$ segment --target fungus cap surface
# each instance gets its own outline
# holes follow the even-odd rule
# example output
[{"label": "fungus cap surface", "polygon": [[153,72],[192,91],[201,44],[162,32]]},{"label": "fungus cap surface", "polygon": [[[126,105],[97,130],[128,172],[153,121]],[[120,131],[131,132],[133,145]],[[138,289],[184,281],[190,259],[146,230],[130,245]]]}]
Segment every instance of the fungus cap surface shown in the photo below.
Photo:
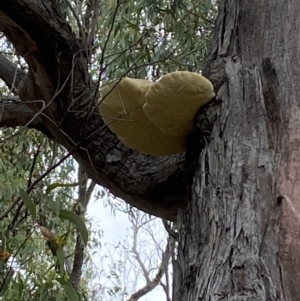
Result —
[{"label": "fungus cap surface", "polygon": [[134,135],[140,132],[139,128],[147,126],[149,122],[144,113],[142,107],[145,101],[145,93],[152,83],[147,80],[127,78],[123,78],[120,82],[115,81],[105,85],[101,91],[102,96],[102,100],[99,106],[99,109],[102,116],[103,120],[116,135],[124,137],[128,135]]},{"label": "fungus cap surface", "polygon": [[193,127],[193,120],[198,110],[205,104],[214,98],[215,94],[213,90],[213,86],[211,82],[203,76],[197,73],[185,71],[177,71],[165,75],[157,82],[152,85],[150,85],[145,97],[145,102],[143,109],[147,117],[165,133],[175,137],[180,137],[188,135],[191,131]]},{"label": "fungus cap surface", "polygon": [[141,79],[124,78],[119,83],[113,82],[106,85],[102,90],[102,100],[99,107],[104,123],[116,134],[124,144],[131,148],[147,154],[160,156],[183,153],[186,147],[186,137],[172,137],[160,131],[160,129],[147,118],[142,108],[145,102],[145,95],[149,88],[153,83],[147,80]]}]

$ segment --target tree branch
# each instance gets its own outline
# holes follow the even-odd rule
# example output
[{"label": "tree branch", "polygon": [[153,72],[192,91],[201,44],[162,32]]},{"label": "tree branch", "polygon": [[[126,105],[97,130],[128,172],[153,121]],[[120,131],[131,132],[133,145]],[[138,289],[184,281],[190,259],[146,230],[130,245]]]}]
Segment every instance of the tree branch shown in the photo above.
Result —
[{"label": "tree branch", "polygon": [[30,109],[26,103],[22,102],[20,98],[16,96],[9,97],[2,97],[0,100],[0,127],[11,127],[26,126],[29,128],[33,128],[41,132],[49,137],[51,137],[50,133],[45,127],[42,122],[41,115],[36,113],[31,109]]},{"label": "tree branch", "polygon": [[7,59],[6,57],[1,54],[0,55],[0,77],[10,89],[17,89],[19,83],[24,76],[26,76],[26,73],[20,69],[14,64]]},{"label": "tree branch", "polygon": [[[84,257],[84,253],[85,247],[81,238],[81,235],[77,229],[76,236],[76,241],[74,259],[72,271],[70,277],[70,281],[73,285],[76,290],[79,290],[80,284],[82,273],[82,268]],[[85,172],[79,167],[78,177],[79,183],[79,187],[78,196],[79,194],[78,203],[78,208],[76,213],[80,216],[84,216],[88,204],[91,196],[92,195],[92,191],[95,186],[93,183],[87,187],[87,177]]]},{"label": "tree branch", "polygon": [[[67,148],[92,179],[97,183],[109,189],[112,194],[121,198],[131,205],[149,213],[170,220],[176,220],[178,208],[185,206],[187,195],[186,186],[183,180],[184,155],[177,155],[166,157],[155,157],[144,155],[125,146],[104,124],[97,108],[98,95],[97,84],[93,82],[88,70],[88,64],[87,59],[69,25],[61,14],[56,1],[52,0],[40,2],[32,0],[25,1],[13,0],[1,0],[0,5],[0,29],[13,44],[20,55],[25,59],[29,66],[29,73],[19,81],[18,93],[21,98],[35,114],[40,112],[42,106],[35,100],[42,100],[45,106],[43,111],[31,126],[40,130]],[[5,111],[7,124],[2,121],[1,126],[7,125],[12,126],[25,124],[29,119],[29,112],[20,111],[18,107],[13,107],[14,113],[18,109],[21,117],[14,116],[11,106],[9,111]],[[11,74],[6,82],[12,81]],[[73,148],[80,143],[80,147]]]}]

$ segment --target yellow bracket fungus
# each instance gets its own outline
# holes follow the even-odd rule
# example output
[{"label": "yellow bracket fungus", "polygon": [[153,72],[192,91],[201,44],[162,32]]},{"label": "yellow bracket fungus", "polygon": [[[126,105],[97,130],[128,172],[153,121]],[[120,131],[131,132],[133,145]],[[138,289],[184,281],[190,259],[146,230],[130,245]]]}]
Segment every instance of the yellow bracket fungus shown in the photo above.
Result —
[{"label": "yellow bracket fungus", "polygon": [[183,71],[170,73],[162,77],[160,81],[151,86],[146,94],[146,102],[143,107],[144,111],[150,120],[156,125],[160,127],[161,131],[171,136],[180,137],[188,135],[191,131],[193,127],[193,121],[198,109],[208,102],[215,96],[211,82],[204,77],[197,73]]},{"label": "yellow bracket fungus", "polygon": [[163,76],[160,81],[154,83],[144,79],[123,78],[122,80],[111,82],[102,88],[102,98],[99,108],[101,114],[104,122],[119,138],[124,144],[131,148],[147,154],[156,155],[170,155],[184,152],[186,147],[186,139],[193,127],[193,119],[199,108],[208,102],[215,96],[211,82],[199,74],[185,71],[178,71]]}]

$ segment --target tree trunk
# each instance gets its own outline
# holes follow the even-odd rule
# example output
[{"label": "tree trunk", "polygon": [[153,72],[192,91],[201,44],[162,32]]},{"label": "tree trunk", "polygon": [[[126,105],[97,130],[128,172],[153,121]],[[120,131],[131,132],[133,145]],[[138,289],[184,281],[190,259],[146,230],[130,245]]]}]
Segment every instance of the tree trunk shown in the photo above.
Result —
[{"label": "tree trunk", "polygon": [[216,34],[216,42],[211,62],[211,78],[218,89],[218,96],[222,101],[222,105],[218,112],[218,118],[213,127],[211,141],[201,153],[190,189],[190,201],[187,209],[179,214],[179,247],[174,279],[174,301],[215,300],[299,300],[300,292],[300,190],[300,149],[300,64],[300,2],[296,0],[286,1],[279,0],[227,1],[220,0]]}]

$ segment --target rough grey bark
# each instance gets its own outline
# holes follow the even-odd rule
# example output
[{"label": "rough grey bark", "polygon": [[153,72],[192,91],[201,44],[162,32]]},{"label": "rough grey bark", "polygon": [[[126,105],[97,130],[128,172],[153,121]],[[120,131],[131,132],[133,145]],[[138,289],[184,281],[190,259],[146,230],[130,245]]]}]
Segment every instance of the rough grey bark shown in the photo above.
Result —
[{"label": "rough grey bark", "polygon": [[218,90],[218,97],[223,101],[213,128],[211,141],[202,152],[197,162],[200,167],[195,170],[193,182],[190,188],[190,201],[186,210],[179,214],[179,235],[178,260],[174,267],[174,301],[215,300],[299,300],[300,292],[300,196],[299,192],[300,168],[300,46],[300,2],[296,0],[241,1],[237,0],[224,1],[220,0],[215,45],[210,66],[211,78]]},{"label": "rough grey bark", "polygon": [[0,57],[0,77],[10,86],[15,85],[18,89],[18,94],[24,103],[16,111],[12,112],[12,103],[3,103],[5,120],[0,125],[7,126],[25,125],[31,119],[28,113],[34,115],[38,113],[38,117],[31,126],[41,131],[67,148],[79,162],[94,181],[109,189],[111,193],[123,199],[130,204],[152,214],[171,220],[175,220],[178,208],[185,206],[186,196],[186,190],[182,180],[184,163],[184,155],[155,158],[151,156],[146,156],[125,147],[104,125],[97,109],[98,93],[98,85],[93,82],[88,71],[88,61],[82,48],[82,44],[77,40],[68,24],[60,12],[58,6],[58,0],[38,1],[2,0],[0,4],[0,29],[13,44],[20,55],[25,59],[29,66],[29,72],[27,76],[22,75],[17,69],[17,78],[15,69]]}]

